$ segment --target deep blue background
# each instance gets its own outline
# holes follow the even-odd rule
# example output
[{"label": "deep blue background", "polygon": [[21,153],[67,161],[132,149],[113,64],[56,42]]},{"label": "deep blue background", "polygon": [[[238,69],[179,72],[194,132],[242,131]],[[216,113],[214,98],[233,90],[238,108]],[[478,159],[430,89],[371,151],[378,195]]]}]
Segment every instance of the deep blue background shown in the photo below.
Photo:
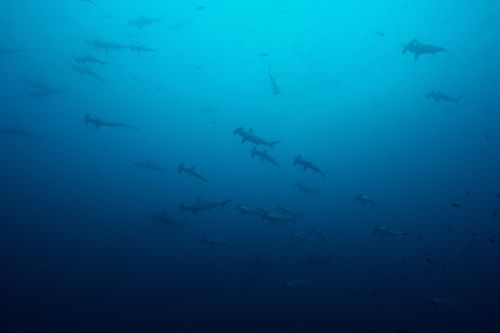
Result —
[{"label": "deep blue background", "polygon": [[[0,135],[0,294],[2,301],[0,332],[396,332],[403,327],[412,332],[500,332],[500,246],[488,239],[500,241],[500,220],[492,215],[500,206],[500,133],[500,61],[500,2],[491,0],[290,1],[158,1],[95,0],[99,7],[79,1],[3,0],[0,4],[0,48],[23,49],[22,53],[0,56],[0,128],[22,127],[46,136],[41,140]],[[233,208],[237,203],[268,209],[282,204],[301,212],[296,224],[270,225],[260,219],[240,216]],[[269,151],[281,165],[279,169],[250,157],[251,143],[241,144],[233,129],[242,126],[269,140],[284,141]],[[94,50],[83,42],[87,37],[157,48],[156,54]],[[200,196],[209,200],[235,199],[228,207],[193,216],[179,211],[178,204],[191,202]],[[105,84],[71,71],[72,55],[94,55],[110,64],[89,66],[106,80]],[[412,38],[446,47],[449,53],[422,57],[416,62],[400,50]],[[28,98],[24,79],[41,80],[67,91],[61,95],[40,99]],[[139,131],[84,126],[83,117],[86,113],[139,127]],[[153,224],[144,217],[166,209],[172,217],[192,223],[184,228]],[[325,178],[292,166],[292,159],[300,153],[330,172]],[[176,173],[180,161],[196,166],[210,180],[206,184]],[[434,103],[424,95],[437,88],[453,96],[465,95],[459,104]],[[150,160],[169,169],[163,174],[138,170],[132,162]],[[378,223],[412,235],[385,237],[371,233]],[[138,30],[127,22],[140,17],[165,17],[158,23]],[[267,270],[247,265],[255,256],[275,258],[275,266]],[[225,248],[212,249],[198,242],[209,235],[227,240]],[[330,263],[307,266],[302,263],[307,254],[334,257]],[[284,283],[296,277],[314,282],[314,287],[293,290]],[[305,196],[292,186],[300,181],[320,190],[320,196]],[[377,200],[376,208],[362,207],[352,200],[361,192]],[[308,232],[317,227],[328,233],[325,241],[315,240]],[[269,68],[283,93],[275,97],[268,76]],[[435,296],[457,303],[442,307],[431,303]],[[302,241],[289,236],[295,232],[306,235]],[[199,112],[209,106],[214,112]]]}]

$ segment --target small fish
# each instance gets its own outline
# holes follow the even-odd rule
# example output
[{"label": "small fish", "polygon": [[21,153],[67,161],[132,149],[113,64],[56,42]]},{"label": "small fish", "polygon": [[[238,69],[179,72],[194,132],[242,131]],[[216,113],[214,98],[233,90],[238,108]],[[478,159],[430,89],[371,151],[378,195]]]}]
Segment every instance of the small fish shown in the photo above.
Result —
[{"label": "small fish", "polygon": [[496,208],[493,213],[493,217],[496,218],[498,217],[498,211]]},{"label": "small fish", "polygon": [[451,204],[452,207],[457,208],[461,208],[462,207],[461,204],[455,203]]},{"label": "small fish", "polygon": [[471,192],[469,190],[467,193],[466,191],[465,197],[470,197],[471,196]]},{"label": "small fish", "polygon": [[499,242],[495,239],[491,237],[487,239],[489,240],[488,241],[492,243],[493,244],[497,245],[498,243]]}]

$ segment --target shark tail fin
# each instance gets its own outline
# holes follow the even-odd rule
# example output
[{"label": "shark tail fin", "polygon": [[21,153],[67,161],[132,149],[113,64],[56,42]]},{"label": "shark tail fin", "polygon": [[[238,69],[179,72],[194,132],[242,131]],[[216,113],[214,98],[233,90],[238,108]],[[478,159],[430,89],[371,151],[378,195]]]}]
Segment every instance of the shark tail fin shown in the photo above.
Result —
[{"label": "shark tail fin", "polygon": [[226,206],[226,205],[234,200],[235,199],[232,198],[225,200],[221,203],[222,207]]},{"label": "shark tail fin", "polygon": [[280,143],[282,143],[282,141],[272,141],[274,142],[270,142],[269,145],[272,149],[275,145],[276,145]]},{"label": "shark tail fin", "polygon": [[251,155],[251,157],[254,158],[256,154],[257,150],[255,146],[252,148]]},{"label": "shark tail fin", "polygon": [[466,94],[462,94],[462,95],[458,97],[455,99],[455,103],[459,104],[461,100],[465,95]]}]

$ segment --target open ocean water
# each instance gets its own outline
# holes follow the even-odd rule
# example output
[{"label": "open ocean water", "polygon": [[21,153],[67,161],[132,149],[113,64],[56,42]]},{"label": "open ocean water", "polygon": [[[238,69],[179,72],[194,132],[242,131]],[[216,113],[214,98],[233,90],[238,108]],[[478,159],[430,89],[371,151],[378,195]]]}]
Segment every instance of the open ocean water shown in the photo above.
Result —
[{"label": "open ocean water", "polygon": [[247,1],[225,0],[1,0],[0,5],[0,332],[41,332],[360,333],[419,333],[500,332],[500,2],[496,0],[261,0]]}]

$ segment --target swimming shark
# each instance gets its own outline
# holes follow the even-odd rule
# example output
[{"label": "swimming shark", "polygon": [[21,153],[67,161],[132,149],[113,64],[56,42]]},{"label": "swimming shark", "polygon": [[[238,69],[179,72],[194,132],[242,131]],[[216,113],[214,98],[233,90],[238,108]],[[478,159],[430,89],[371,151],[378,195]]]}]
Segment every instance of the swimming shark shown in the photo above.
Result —
[{"label": "swimming shark", "polygon": [[274,158],[270,156],[267,150],[261,151],[257,150],[256,146],[254,146],[251,152],[252,159],[253,158],[258,157],[262,160],[260,161],[266,161],[270,163],[279,168],[279,164],[277,162]]},{"label": "swimming shark", "polygon": [[97,74],[87,67],[83,66],[81,66],[73,65],[72,63],[71,67],[74,71],[79,73],[82,75],[86,75],[92,78],[97,80],[101,83],[103,83],[106,81],[103,79]]},{"label": "swimming shark", "polygon": [[378,234],[384,236],[395,236],[402,235],[407,236],[411,235],[409,233],[396,230],[390,228],[379,224],[373,229],[373,234]]},{"label": "swimming shark", "polygon": [[252,143],[258,146],[259,145],[269,146],[269,147],[273,148],[274,145],[281,143],[281,141],[267,141],[257,136],[253,133],[253,129],[248,130],[250,131],[245,131],[243,127],[241,127],[234,130],[232,134],[239,135],[242,139],[242,143],[244,143],[247,141]]},{"label": "swimming shark", "polygon": [[363,206],[374,207],[376,206],[376,204],[375,200],[363,194],[360,194],[355,197],[354,197],[353,201],[357,202],[358,203]]},{"label": "swimming shark", "polygon": [[208,236],[210,237],[205,237],[200,240],[200,243],[208,246],[211,248],[221,247],[225,247],[227,245],[227,241],[218,237],[212,236]]},{"label": "swimming shark", "polygon": [[316,238],[316,239],[321,240],[325,240],[326,238],[326,232],[323,230],[319,228],[312,228],[309,232],[309,234]]},{"label": "swimming shark", "polygon": [[426,96],[427,99],[432,98],[430,99],[434,99],[435,103],[437,103],[441,101],[446,102],[453,102],[458,104],[463,97],[463,95],[456,97],[451,97],[447,95],[439,90],[435,91],[433,91],[429,92]]},{"label": "swimming shark", "polygon": [[295,166],[300,165],[298,166],[302,166],[304,171],[306,171],[309,169],[316,173],[320,174],[322,177],[326,177],[327,171],[323,171],[312,162],[305,159],[301,156],[299,155],[294,159],[293,164]]},{"label": "swimming shark", "polygon": [[313,189],[304,183],[303,182],[299,182],[295,184],[295,186],[299,192],[301,192],[307,194],[320,194],[320,191]]},{"label": "swimming shark", "polygon": [[135,166],[143,170],[144,171],[148,170],[149,171],[158,171],[163,174],[168,170],[164,167],[162,167],[155,164],[148,160],[147,161],[139,162],[133,162],[134,166]]},{"label": "swimming shark", "polygon": [[297,216],[300,214],[294,211],[290,208],[285,206],[280,205],[275,208],[275,210],[291,217]]},{"label": "swimming shark", "polygon": [[402,52],[403,55],[407,52],[413,53],[415,61],[417,61],[421,55],[430,54],[434,55],[437,53],[443,52],[447,53],[447,50],[444,48],[439,46],[428,44],[423,44],[419,41],[417,39],[413,39],[405,46]]},{"label": "swimming shark", "polygon": [[130,49],[127,45],[115,42],[109,41],[104,41],[100,39],[87,39],[86,37],[85,42],[86,44],[98,50],[104,50],[107,52],[110,50],[117,50]]},{"label": "swimming shark", "polygon": [[48,97],[60,94],[65,92],[65,90],[59,88],[53,87],[41,81],[25,80],[25,84],[29,87],[28,93],[27,91],[28,96],[33,97],[39,98]]},{"label": "swimming shark", "polygon": [[261,216],[266,213],[265,212],[263,209],[259,208],[252,208],[248,206],[242,205],[238,205],[234,207],[236,208],[235,209],[239,211],[241,215],[257,216]]},{"label": "swimming shark", "polygon": [[209,201],[203,200],[200,196],[196,201],[191,204],[182,204],[179,206],[181,211],[187,211],[192,213],[195,215],[202,211],[207,211],[215,208],[224,207],[230,202],[233,201],[233,198],[221,201]]},{"label": "swimming shark", "polygon": [[140,18],[134,19],[130,19],[128,22],[130,26],[135,27],[141,29],[146,26],[148,26],[159,23],[163,18],[166,15],[164,14],[160,16],[155,18],[146,18],[143,16],[138,17]]},{"label": "swimming shark", "polygon": [[209,181],[203,176],[203,175],[196,171],[196,168],[193,166],[189,167],[185,166],[184,162],[183,162],[179,164],[178,169],[178,173],[180,174],[185,173],[190,176],[198,179],[205,182]]},{"label": "swimming shark", "polygon": [[85,125],[93,124],[95,125],[97,130],[98,130],[102,127],[121,128],[126,128],[135,130],[139,130],[138,129],[137,127],[124,124],[116,122],[112,122],[104,121],[97,117],[98,118],[93,118],[90,114],[86,113],[84,117],[84,121]]},{"label": "swimming shark", "polygon": [[73,58],[76,63],[85,65],[89,63],[95,63],[100,65],[104,65],[108,64],[108,63],[97,58],[92,56],[87,56],[73,56]]},{"label": "swimming shark", "polygon": [[130,46],[126,47],[133,52],[141,53],[142,52],[157,52],[157,50],[155,49],[150,48],[143,45],[131,44],[128,45]]},{"label": "swimming shark", "polygon": [[13,137],[15,136],[32,138],[36,139],[40,139],[44,137],[40,135],[28,130],[26,130],[21,127],[16,127],[18,128],[0,128],[0,133]]},{"label": "swimming shark", "polygon": [[175,226],[186,226],[190,224],[184,221],[179,221],[168,216],[168,215],[165,209],[161,214],[147,214],[146,217],[147,218],[152,221],[156,224],[163,224]]},{"label": "swimming shark", "polygon": [[286,222],[295,222],[296,220],[300,215],[300,213],[297,213],[293,216],[287,213],[281,212],[283,211],[278,211],[268,212],[264,210],[264,212],[261,216],[262,219],[272,224],[282,224]]},{"label": "swimming shark", "polygon": [[273,93],[274,95],[278,95],[281,94],[281,90],[277,84],[273,76],[272,77],[271,69],[268,70],[268,75],[273,89]]}]

